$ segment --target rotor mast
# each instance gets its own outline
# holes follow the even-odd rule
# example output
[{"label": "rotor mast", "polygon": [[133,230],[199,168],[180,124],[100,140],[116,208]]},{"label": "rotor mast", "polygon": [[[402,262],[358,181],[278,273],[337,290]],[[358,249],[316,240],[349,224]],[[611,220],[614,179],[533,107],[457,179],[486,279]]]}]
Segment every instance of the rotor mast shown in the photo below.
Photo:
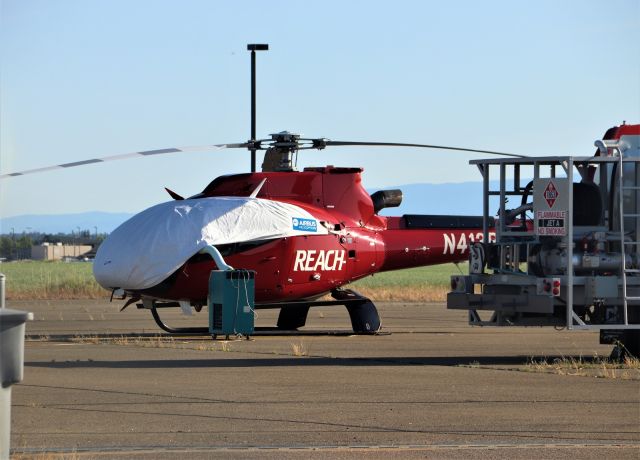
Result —
[{"label": "rotor mast", "polygon": [[[256,51],[267,51],[269,48],[268,44],[247,44],[247,50],[251,52],[251,135],[250,142],[256,142],[256,73],[255,69],[256,65]],[[256,172],[256,147],[251,148],[251,172]]]}]

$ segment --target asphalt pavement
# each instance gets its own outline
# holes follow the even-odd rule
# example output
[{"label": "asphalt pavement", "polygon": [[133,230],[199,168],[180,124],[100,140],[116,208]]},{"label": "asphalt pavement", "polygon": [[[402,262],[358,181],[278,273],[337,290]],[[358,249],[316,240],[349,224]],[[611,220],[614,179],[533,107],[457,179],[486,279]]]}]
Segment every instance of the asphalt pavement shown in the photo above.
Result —
[{"label": "asphalt pavement", "polygon": [[[27,325],[24,382],[13,386],[12,433],[13,458],[46,458],[43,453],[69,458],[389,458],[635,458],[640,457],[640,371],[636,369],[610,369],[599,364],[598,357],[607,356],[612,347],[598,344],[598,332],[558,331],[551,328],[478,328],[468,326],[465,311],[448,311],[443,304],[379,303],[384,333],[373,336],[350,335],[348,314],[341,306],[312,310],[302,335],[276,335],[269,333],[230,341],[199,337],[169,337],[157,328],[148,311],[131,308],[119,313],[120,304],[101,301],[9,301],[7,307],[33,311],[35,319]],[[170,310],[162,313],[171,326],[207,325],[206,311],[189,318]],[[258,326],[274,326],[277,312],[260,310],[256,322]]]}]

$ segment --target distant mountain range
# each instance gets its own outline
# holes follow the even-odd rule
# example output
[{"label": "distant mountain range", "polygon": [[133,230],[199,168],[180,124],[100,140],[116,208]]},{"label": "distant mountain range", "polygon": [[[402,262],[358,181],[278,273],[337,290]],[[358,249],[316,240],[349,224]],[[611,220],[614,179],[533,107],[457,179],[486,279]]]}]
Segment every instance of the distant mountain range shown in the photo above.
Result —
[{"label": "distant mountain range", "polygon": [[[403,201],[401,207],[382,210],[381,214],[386,215],[418,214],[471,215],[482,215],[482,182],[466,182],[462,183],[430,184],[426,183],[403,185],[383,188],[388,189],[401,189],[403,193]],[[44,215],[25,215],[0,218],[0,233],[7,234],[13,231],[19,235],[23,232],[58,233],[69,233],[77,231],[78,226],[81,230],[88,230],[93,234],[97,228],[97,233],[109,233],[134,214],[130,213],[85,212],[74,214]],[[369,189],[370,194],[379,189]]]}]

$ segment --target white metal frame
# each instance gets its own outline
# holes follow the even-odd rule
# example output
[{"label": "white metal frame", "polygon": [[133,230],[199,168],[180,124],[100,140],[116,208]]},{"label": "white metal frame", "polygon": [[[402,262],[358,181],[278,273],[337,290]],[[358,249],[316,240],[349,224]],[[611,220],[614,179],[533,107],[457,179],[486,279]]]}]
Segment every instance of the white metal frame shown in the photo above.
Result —
[{"label": "white metal frame", "polygon": [[[499,211],[499,221],[496,231],[496,243],[503,246],[533,243],[539,241],[537,235],[524,231],[505,231],[506,211],[504,206],[505,200],[509,194],[514,195],[519,187],[520,166],[533,166],[534,179],[540,178],[540,167],[550,166],[550,177],[555,177],[556,166],[562,167],[570,184],[574,179],[574,167],[581,175],[588,171],[588,166],[595,164],[617,164],[619,207],[618,217],[620,226],[620,239],[622,264],[619,285],[622,289],[623,324],[587,324],[574,312],[574,288],[576,280],[573,264],[573,239],[574,235],[573,220],[573,187],[569,187],[567,230],[565,238],[567,255],[566,275],[561,277],[566,294],[566,311],[565,326],[571,330],[626,329],[640,329],[640,324],[629,324],[628,307],[640,308],[640,296],[628,296],[629,281],[633,280],[633,286],[640,290],[640,270],[626,268],[625,245],[634,244],[637,252],[640,247],[638,237],[640,226],[640,210],[636,208],[633,214],[624,214],[623,190],[632,189],[636,191],[636,206],[640,208],[640,187],[638,183],[640,175],[640,158],[627,158],[620,154],[620,149],[609,141],[605,141],[607,147],[617,152],[617,156],[583,157],[538,157],[534,158],[473,160],[470,164],[476,164],[483,178],[483,231],[484,241],[489,241],[489,201],[491,195],[496,195],[496,191],[490,190],[490,166],[499,166],[499,196],[501,205]],[[632,242],[625,241],[624,228],[624,217],[634,217],[636,222],[636,237]],[[623,179],[624,165],[628,163],[634,163],[635,181],[634,186],[625,188]],[[506,188],[507,165],[514,165],[514,190],[509,192]],[[489,325],[492,321],[482,321],[477,311],[471,308],[468,315],[472,324]],[[606,183],[608,194],[615,193],[613,189],[609,190],[610,183]],[[577,279],[583,284],[585,277],[581,276]],[[608,218],[609,222],[614,218],[612,211]],[[639,275],[629,277],[629,273]],[[504,268],[501,260],[500,269]],[[496,317],[497,311],[492,318]]]}]

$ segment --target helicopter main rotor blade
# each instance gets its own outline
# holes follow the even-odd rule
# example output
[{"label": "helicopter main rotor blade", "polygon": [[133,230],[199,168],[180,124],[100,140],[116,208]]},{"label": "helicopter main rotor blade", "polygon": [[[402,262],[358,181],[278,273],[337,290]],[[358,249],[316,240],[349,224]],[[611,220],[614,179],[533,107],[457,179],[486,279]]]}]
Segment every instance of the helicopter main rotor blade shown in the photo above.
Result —
[{"label": "helicopter main rotor blade", "polygon": [[247,148],[249,144],[245,143],[239,144],[223,144],[199,146],[178,147],[143,151],[134,152],[103,157],[55,165],[16,172],[12,173],[0,174],[0,180],[12,177],[48,171],[52,170],[69,168],[91,164],[124,159],[140,156],[148,156],[181,152],[188,152],[212,150],[217,150],[229,148]]},{"label": "helicopter main rotor blade", "polygon": [[437,149],[461,151],[487,154],[521,158],[526,158],[526,156],[517,154],[484,150],[466,148],[424,144],[404,143],[382,142],[370,142],[348,141],[335,141],[327,140],[323,142],[327,146],[386,146],[411,147]]}]

